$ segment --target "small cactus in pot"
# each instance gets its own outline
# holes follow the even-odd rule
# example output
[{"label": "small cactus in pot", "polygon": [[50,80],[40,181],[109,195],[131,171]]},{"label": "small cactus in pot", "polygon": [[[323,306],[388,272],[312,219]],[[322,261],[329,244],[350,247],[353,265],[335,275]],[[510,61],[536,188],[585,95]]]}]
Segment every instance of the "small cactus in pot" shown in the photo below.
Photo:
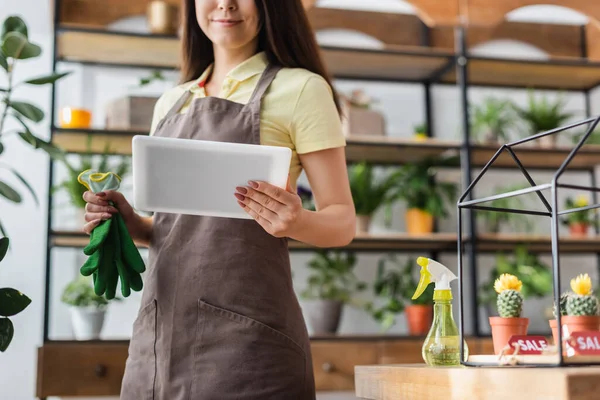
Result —
[{"label": "small cactus in pot", "polygon": [[567,294],[566,299],[565,310],[566,314],[561,317],[562,323],[565,327],[563,330],[563,338],[571,333],[579,331],[599,331],[600,327],[599,302],[593,291],[591,279],[587,274],[581,274],[571,280],[570,284],[572,292]]},{"label": "small cactus in pot", "polygon": [[[510,338],[514,335],[526,335],[529,322],[528,318],[521,317],[523,309],[523,296],[521,292],[522,283],[516,276],[509,274],[503,274],[494,282],[494,288],[498,295],[496,302],[499,316],[489,317],[495,354],[499,354],[507,345]],[[512,354],[513,348],[505,351],[506,354]]]}]

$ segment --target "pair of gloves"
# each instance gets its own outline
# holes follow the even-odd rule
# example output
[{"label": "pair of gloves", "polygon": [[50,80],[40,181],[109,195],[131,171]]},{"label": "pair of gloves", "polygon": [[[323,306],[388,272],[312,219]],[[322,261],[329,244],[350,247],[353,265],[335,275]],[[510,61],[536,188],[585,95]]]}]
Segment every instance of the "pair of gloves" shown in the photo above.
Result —
[{"label": "pair of gloves", "polygon": [[[131,290],[140,291],[143,286],[141,275],[145,270],[145,264],[139,252],[128,231],[120,213],[116,213],[111,218],[104,220],[94,228],[90,235],[90,242],[82,251],[89,257],[80,269],[80,273],[84,276],[93,276],[94,292],[99,296],[105,296],[107,300],[115,299],[118,283],[120,279],[121,294],[126,298],[131,294]],[[78,181],[93,193],[109,190],[119,190],[121,178],[113,172],[101,173],[90,170],[85,170],[78,177]],[[115,205],[110,201],[111,206]]]}]

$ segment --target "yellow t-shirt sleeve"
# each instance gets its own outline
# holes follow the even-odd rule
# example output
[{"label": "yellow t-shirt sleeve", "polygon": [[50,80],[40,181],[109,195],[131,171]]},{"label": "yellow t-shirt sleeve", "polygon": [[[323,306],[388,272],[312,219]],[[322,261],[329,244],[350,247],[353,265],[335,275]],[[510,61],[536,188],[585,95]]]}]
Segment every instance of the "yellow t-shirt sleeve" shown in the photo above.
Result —
[{"label": "yellow t-shirt sleeve", "polygon": [[334,102],[331,88],[325,79],[318,75],[311,75],[306,81],[298,97],[291,120],[290,127],[291,138],[298,154],[307,153],[337,147],[343,147],[346,143],[342,130],[341,121]]}]

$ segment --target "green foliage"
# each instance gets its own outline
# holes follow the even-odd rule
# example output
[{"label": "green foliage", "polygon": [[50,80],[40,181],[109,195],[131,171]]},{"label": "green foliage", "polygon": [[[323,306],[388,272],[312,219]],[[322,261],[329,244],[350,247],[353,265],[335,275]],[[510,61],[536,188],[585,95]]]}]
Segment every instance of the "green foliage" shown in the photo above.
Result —
[{"label": "green foliage", "polygon": [[[564,225],[579,224],[584,224],[590,226],[596,224],[595,217],[595,209],[585,210],[572,212],[564,215],[566,216],[560,220]],[[585,196],[581,196],[574,200],[574,199],[570,197],[566,199],[565,203],[566,209],[575,209],[585,207],[589,205],[589,204]]]},{"label": "green foliage", "polygon": [[356,255],[351,252],[332,250],[328,251],[317,251],[312,260],[307,264],[312,273],[308,276],[307,287],[300,295],[306,299],[319,299],[340,301],[344,303],[352,303],[353,295],[357,292],[363,291],[366,287],[366,283],[359,281],[353,271],[356,264]]},{"label": "green foliage", "polygon": [[[476,213],[477,217],[482,218],[485,222],[489,231],[495,233],[499,232],[502,224],[508,225],[511,231],[520,231],[531,232],[533,228],[531,217],[523,214],[518,214],[510,212],[494,211],[482,211],[478,210]],[[526,208],[521,196],[515,196],[494,200],[484,205],[495,208],[523,210]],[[494,194],[505,193],[522,189],[527,186],[522,185],[508,185],[495,188]]]},{"label": "green foliage", "polygon": [[[20,313],[30,305],[31,301],[29,297],[15,289],[11,288],[0,288],[0,351],[5,352],[11,343],[14,336],[14,326],[9,317],[15,316]],[[3,260],[8,250],[10,241],[8,237],[2,237],[0,240],[0,262]]]},{"label": "green foliage", "polygon": [[158,70],[153,70],[149,75],[144,77],[140,78],[139,85],[141,87],[146,86],[155,81],[164,81],[166,80],[164,76],[162,71]]},{"label": "green foliage", "polygon": [[516,122],[518,121],[518,117],[513,108],[510,100],[503,100],[493,97],[486,97],[482,103],[471,107],[471,126],[473,135],[485,141],[493,141],[497,140],[508,141],[508,131],[516,126]]},{"label": "green foliage", "polygon": [[455,202],[457,195],[457,185],[449,182],[435,182],[436,169],[435,166],[456,165],[457,161],[457,157],[448,157],[450,158],[432,159],[426,159],[420,162],[414,163],[409,163],[402,166],[396,173],[392,174],[392,181],[393,191],[391,199],[401,199],[407,202],[407,208],[416,208],[429,213],[435,217],[446,217],[448,213],[445,206],[445,202]]},{"label": "green foliage", "polygon": [[573,116],[573,114],[563,111],[566,103],[564,97],[560,96],[556,101],[552,102],[546,96],[542,96],[539,100],[535,98],[533,92],[529,90],[528,95],[528,107],[521,107],[513,104],[513,107],[516,112],[530,127],[530,134],[536,134],[560,127],[565,122]]},{"label": "green foliage", "polygon": [[123,178],[130,170],[131,165],[129,156],[117,156],[119,161],[114,165],[109,164],[109,147],[107,143],[103,153],[97,163],[94,163],[94,157],[95,153],[92,152],[91,145],[92,135],[88,135],[87,140],[87,151],[79,156],[79,165],[75,166],[70,163],[65,159],[64,163],[68,170],[68,178],[52,189],[55,193],[63,189],[68,193],[72,204],[78,208],[84,208],[86,204],[82,194],[88,189],[85,186],[78,182],[77,178],[81,172],[91,169],[98,171],[105,172],[111,171]]},{"label": "green foliage", "polygon": [[[561,316],[567,315],[566,305],[567,301],[568,298],[570,294],[567,292],[561,294],[560,301],[559,309],[561,314]],[[554,302],[553,309],[553,314],[554,318],[557,318],[557,312],[556,305]]]},{"label": "green foliage", "polygon": [[[27,25],[19,16],[10,16],[3,22],[0,39],[0,66],[6,74],[8,86],[0,89],[0,102],[4,106],[0,114],[0,154],[6,149],[2,141],[10,134],[16,134],[26,143],[36,149],[41,149],[55,159],[63,160],[66,153],[59,148],[33,134],[30,127],[30,123],[38,123],[44,119],[45,113],[37,106],[25,101],[12,98],[19,86],[28,85],[40,86],[54,83],[70,73],[53,74],[31,78],[18,83],[14,83],[16,66],[23,61],[39,57],[42,51],[39,45],[29,41]],[[13,203],[22,203],[23,197],[19,191],[11,186],[6,182],[0,180],[0,196]],[[10,171],[23,185],[31,194],[37,204],[38,200],[31,186],[16,170],[0,162],[0,167]],[[5,131],[6,124],[11,118],[20,128]],[[4,227],[0,223],[0,234],[7,235]]]},{"label": "green foliage", "polygon": [[[84,307],[105,308],[110,302],[102,296],[95,295],[94,289],[89,278],[82,276],[78,276],[77,278],[66,285],[61,296],[61,301],[66,304],[77,307]],[[113,300],[120,300],[116,298]]]},{"label": "green foliage", "polygon": [[479,287],[479,303],[483,305],[493,305],[497,298],[497,294],[494,289],[495,278],[505,273],[518,276],[522,283],[521,293],[524,299],[535,297],[540,298],[552,293],[553,282],[552,279],[552,273],[548,265],[539,260],[537,255],[528,253],[526,247],[522,246],[516,246],[514,253],[514,259],[509,260],[507,256],[503,254],[498,254],[496,258],[496,265],[490,272],[490,279]]},{"label": "green foliage", "polygon": [[390,175],[381,179],[375,179],[374,168],[371,164],[366,162],[352,165],[349,169],[349,177],[350,187],[357,215],[372,215],[377,209],[391,200],[390,195],[394,181],[394,177]]},{"label": "green foliage", "polygon": [[417,134],[423,135],[427,135],[428,129],[428,127],[426,123],[422,123],[414,126],[414,133]]},{"label": "green foliage", "polygon": [[[373,291],[376,296],[384,299],[384,304],[380,307],[375,307],[372,302],[367,304],[365,308],[368,313],[381,325],[384,330],[387,330],[394,325],[396,315],[402,313],[405,309],[405,302],[409,302],[416,305],[433,305],[433,300],[434,284],[430,284],[426,289],[421,296],[413,300],[412,297],[416,290],[418,285],[418,280],[414,278],[416,262],[412,259],[407,260],[403,265],[399,262],[395,254],[391,253],[379,260],[376,278],[373,284]],[[391,267],[386,266],[389,263]]]},{"label": "green foliage", "polygon": [[587,295],[579,295],[574,293],[570,293],[567,298],[565,307],[566,311],[566,315],[571,316],[594,316],[598,315],[599,308],[598,305],[598,299],[595,295],[591,294]]},{"label": "green foliage", "polygon": [[521,316],[523,303],[523,297],[521,293],[515,290],[505,290],[498,294],[497,301],[497,307],[499,316],[506,318],[516,318]]}]

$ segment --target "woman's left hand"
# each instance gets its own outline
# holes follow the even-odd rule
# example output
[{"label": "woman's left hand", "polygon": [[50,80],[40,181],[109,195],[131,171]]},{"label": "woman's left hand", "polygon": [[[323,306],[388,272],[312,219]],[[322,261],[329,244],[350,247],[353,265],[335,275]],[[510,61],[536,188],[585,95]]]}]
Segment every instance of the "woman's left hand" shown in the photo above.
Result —
[{"label": "woman's left hand", "polygon": [[249,181],[249,187],[237,187],[235,195],[238,200],[239,205],[263,227],[267,232],[276,237],[288,237],[297,225],[303,211],[304,211],[301,199],[296,193],[289,191],[289,184],[287,191],[281,188],[262,181]]}]

